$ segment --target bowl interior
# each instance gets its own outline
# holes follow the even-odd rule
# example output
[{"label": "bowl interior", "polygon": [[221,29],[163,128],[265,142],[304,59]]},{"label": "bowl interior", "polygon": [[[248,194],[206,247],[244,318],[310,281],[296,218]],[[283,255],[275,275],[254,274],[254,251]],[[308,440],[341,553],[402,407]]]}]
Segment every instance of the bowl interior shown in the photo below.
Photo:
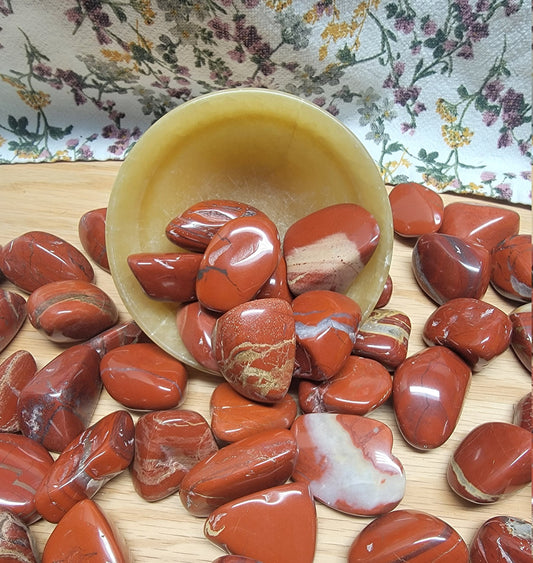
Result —
[{"label": "bowl interior", "polygon": [[381,231],[380,242],[371,260],[346,293],[360,304],[364,318],[371,312],[381,293],[390,267],[393,237],[391,212],[386,190],[375,164],[363,146],[351,132],[330,114],[295,96],[269,90],[238,89],[218,92],[196,98],[174,109],[149,128],[135,146],[122,164],[113,187],[107,210],[106,242],[111,271],[116,287],[128,311],[150,338],[168,352],[188,365],[202,369],[185,348],[178,334],[175,323],[177,304],[154,301],[146,295],[128,267],[127,256],[141,252],[175,252],[180,250],[166,239],[165,228],[170,220],[198,201],[217,198],[246,202],[266,212],[277,225],[282,239],[287,228],[296,220],[316,210],[336,203],[353,202],[364,207],[375,216]]}]

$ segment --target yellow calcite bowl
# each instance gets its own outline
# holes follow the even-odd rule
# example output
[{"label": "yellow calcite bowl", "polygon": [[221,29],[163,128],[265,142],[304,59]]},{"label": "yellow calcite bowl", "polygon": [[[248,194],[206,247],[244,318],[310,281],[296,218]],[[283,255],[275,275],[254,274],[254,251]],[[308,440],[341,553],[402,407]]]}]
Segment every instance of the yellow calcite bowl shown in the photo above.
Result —
[{"label": "yellow calcite bowl", "polygon": [[179,336],[175,322],[178,304],[155,301],[146,295],[128,267],[127,256],[142,252],[175,252],[179,249],[165,237],[165,228],[170,220],[195,203],[208,199],[231,199],[248,203],[266,212],[277,225],[282,239],[288,227],[296,220],[318,209],[338,203],[353,202],[362,206],[375,216],[381,231],[380,242],[372,258],[346,293],[361,306],[364,319],[372,311],[382,291],[390,268],[393,240],[392,217],[387,193],[376,165],[362,144],[346,126],[322,109],[293,95],[264,89],[233,89],[200,96],[179,106],[160,119],[145,132],[121,165],[109,199],[106,223],[106,243],[111,272],[119,294],[131,316],[154,342],[173,356],[198,369],[203,369],[189,354]]}]

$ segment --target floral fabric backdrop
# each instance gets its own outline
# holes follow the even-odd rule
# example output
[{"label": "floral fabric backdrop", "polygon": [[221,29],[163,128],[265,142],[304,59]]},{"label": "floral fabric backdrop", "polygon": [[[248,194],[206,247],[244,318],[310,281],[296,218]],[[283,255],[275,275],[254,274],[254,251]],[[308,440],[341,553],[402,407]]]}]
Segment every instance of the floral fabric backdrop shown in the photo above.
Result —
[{"label": "floral fabric backdrop", "polygon": [[191,98],[214,90],[237,87],[263,87],[294,93],[322,107],[340,119],[361,139],[381,170],[386,182],[418,181],[439,191],[466,192],[531,204],[531,4],[523,0],[7,0],[0,0],[0,163],[124,159],[132,145],[152,123],[174,107]]}]

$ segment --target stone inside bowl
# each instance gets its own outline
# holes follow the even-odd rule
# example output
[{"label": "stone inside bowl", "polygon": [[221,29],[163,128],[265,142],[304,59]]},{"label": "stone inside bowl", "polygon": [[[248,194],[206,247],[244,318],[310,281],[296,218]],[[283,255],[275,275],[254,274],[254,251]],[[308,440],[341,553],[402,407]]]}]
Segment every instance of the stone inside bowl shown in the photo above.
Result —
[{"label": "stone inside bowl", "polygon": [[174,319],[179,305],[154,301],[145,294],[126,263],[128,255],[141,252],[174,252],[178,250],[165,236],[165,227],[171,219],[198,201],[217,198],[246,202],[266,212],[277,225],[282,237],[290,224],[313,211],[335,203],[354,202],[364,207],[375,216],[381,231],[380,243],[371,260],[346,293],[360,304],[364,319],[373,309],[380,295],[390,268],[393,238],[391,211],[386,190],[375,164],[361,143],[346,127],[325,111],[297,97],[279,92],[257,89],[236,89],[200,96],[174,109],[149,128],[131,151],[121,166],[110,197],[107,213],[106,242],[111,272],[118,291],[128,311],[150,338],[165,350],[188,365],[202,369],[185,348],[178,334]]}]

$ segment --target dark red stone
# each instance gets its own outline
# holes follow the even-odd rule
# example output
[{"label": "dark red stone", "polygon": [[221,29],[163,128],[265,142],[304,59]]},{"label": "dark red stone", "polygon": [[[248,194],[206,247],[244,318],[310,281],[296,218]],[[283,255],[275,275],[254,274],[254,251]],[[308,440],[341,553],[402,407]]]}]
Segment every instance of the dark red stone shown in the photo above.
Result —
[{"label": "dark red stone", "polygon": [[528,393],[522,397],[514,407],[513,410],[513,418],[512,422],[532,432],[533,432],[533,422],[532,399],[532,394]]},{"label": "dark red stone", "polygon": [[114,325],[117,321],[119,314],[116,306],[110,297],[101,289],[89,282],[82,280],[61,280],[43,285],[35,290],[29,297],[27,303],[28,318],[33,326],[51,340],[55,342],[80,342],[93,337]]},{"label": "dark red stone", "polygon": [[532,445],[531,432],[521,427],[510,423],[500,422],[488,422],[480,425],[469,432],[456,449],[448,465],[447,474],[448,483],[454,492],[468,501],[479,504],[489,504],[513,493],[531,482],[531,457]]},{"label": "dark red stone", "polygon": [[393,220],[393,227],[396,234],[406,237],[416,237],[421,235],[438,231],[442,223],[444,208],[443,200],[439,194],[421,184],[413,182],[397,184],[389,194],[389,198]]},{"label": "dark red stone", "polygon": [[21,519],[28,525],[40,519],[35,504],[35,493],[40,484],[54,462],[53,458],[45,448],[36,442],[20,434],[0,433],[0,508],[8,510]]},{"label": "dark red stone", "polygon": [[376,360],[390,371],[394,371],[407,356],[409,340],[411,331],[411,322],[408,316],[400,311],[392,309],[380,309],[372,311],[366,320],[359,326],[352,352],[355,355]]},{"label": "dark red stone", "polygon": [[532,312],[531,303],[528,303],[514,309],[509,315],[512,324],[511,347],[522,364],[529,373],[531,373],[531,366],[533,341]]},{"label": "dark red stone", "polygon": [[436,448],[444,444],[454,431],[462,410],[463,403],[470,384],[471,371],[467,364],[451,350],[441,346],[424,349],[405,360],[395,371],[393,386],[394,411],[398,426],[405,440],[414,447],[422,450]]},{"label": "dark red stone", "polygon": [[55,235],[41,231],[31,231],[17,237],[4,246],[0,255],[0,268],[7,279],[24,291],[30,293],[42,285],[54,281],[69,279],[79,279],[92,282],[94,277],[94,272],[92,266],[81,252],[71,244]]},{"label": "dark red stone", "polygon": [[296,359],[297,365],[293,375],[318,381],[322,381],[330,378],[340,370],[351,353],[361,318],[361,311],[359,306],[354,300],[347,296],[333,291],[323,290],[312,290],[299,295],[293,300],[292,305],[295,323],[296,343]]},{"label": "dark red stone", "polygon": [[520,215],[515,211],[508,208],[483,204],[459,202],[454,202],[445,206],[443,220],[439,232],[459,237],[469,242],[483,246],[490,252],[498,243],[507,238],[518,233],[520,222]]},{"label": "dark red stone", "polygon": [[451,299],[461,297],[469,297],[480,299],[484,296],[490,282],[491,270],[490,254],[485,248],[468,242],[456,237],[439,233],[430,233],[419,237],[412,253],[412,265],[415,278],[424,292],[439,305]]},{"label": "dark red stone", "polygon": [[188,410],[166,410],[148,413],[140,417],[135,427],[135,454],[131,470],[132,481],[138,494],[147,501],[157,501],[174,493],[178,490],[184,476],[197,463],[215,453],[219,449],[207,422],[199,413]]},{"label": "dark red stone", "polygon": [[283,299],[289,303],[291,303],[293,298],[288,286],[287,279],[287,271],[286,262],[284,257],[281,253],[277,266],[269,280],[261,287],[255,298],[259,299],[266,298],[278,298]]},{"label": "dark red stone", "polygon": [[234,219],[221,227],[213,237],[205,251],[198,272],[196,290],[198,299],[203,306],[215,311],[224,312],[253,298],[270,278],[277,267],[281,250],[278,231],[274,223],[262,214]]},{"label": "dark red stone", "polygon": [[20,428],[23,434],[39,443],[49,450],[60,452],[79,434],[86,429],[89,424],[98,400],[102,386],[99,371],[100,358],[92,348],[84,344],[78,344],[64,351],[37,372],[28,384],[21,390],[18,406],[18,412]]},{"label": "dark red stone", "polygon": [[289,429],[276,429],[259,432],[224,447],[209,457],[197,463],[184,477],[180,486],[180,498],[184,507],[194,516],[207,516],[217,507],[243,496],[285,483],[292,474],[297,454],[296,440]]},{"label": "dark red stone", "polygon": [[520,518],[509,516],[494,516],[485,521],[477,531],[470,545],[470,563],[532,563],[532,540],[533,532],[531,523]]},{"label": "dark red stone", "polygon": [[117,531],[113,524],[106,516],[100,507],[92,499],[85,499],[75,504],[54,528],[46,543],[42,558],[42,563],[94,561],[113,563],[130,563],[129,551],[122,537]]},{"label": "dark red stone", "polygon": [[297,406],[295,401],[289,393],[278,402],[273,404],[259,403],[246,398],[236,391],[226,382],[222,382],[213,391],[210,401],[211,425],[213,433],[220,442],[225,443],[235,442],[263,430],[289,428],[297,415]]},{"label": "dark red stone", "polygon": [[23,521],[8,510],[0,509],[0,561],[3,563],[37,563],[39,559],[38,553],[29,528]]},{"label": "dark red stone", "polygon": [[231,220],[241,217],[265,216],[262,212],[250,205],[238,201],[213,199],[201,201],[191,206],[178,216],[170,221],[166,228],[166,235],[169,240],[181,247],[194,252],[203,252],[215,234],[220,228]]},{"label": "dark red stone", "polygon": [[81,217],[78,226],[78,232],[81,244],[86,252],[95,263],[104,270],[109,273],[110,269],[107,254],[105,233],[107,208],[99,208],[87,212]]},{"label": "dark red stone", "polygon": [[392,296],[393,290],[393,280],[389,274],[386,279],[384,287],[375,307],[377,309],[379,309],[387,306]]},{"label": "dark red stone", "polygon": [[16,432],[20,431],[17,410],[18,399],[21,391],[28,382],[34,377],[37,368],[35,360],[31,354],[24,350],[20,350],[7,357],[0,365],[0,432]]},{"label": "dark red stone", "polygon": [[101,360],[100,371],[103,384],[110,395],[117,401],[128,408],[144,410],[159,410],[173,408],[179,406],[184,399],[188,376],[185,366],[179,361],[153,343],[137,343],[122,346],[108,352]]},{"label": "dark red stone", "polygon": [[103,332],[87,341],[86,344],[95,350],[101,359],[108,352],[120,346],[131,344],[146,342],[150,341],[134,320],[118,324]]},{"label": "dark red stone", "polygon": [[62,452],[49,470],[35,493],[35,505],[42,517],[51,522],[57,522],[78,502],[87,498],[91,498],[111,479],[126,469],[133,459],[134,447],[134,421],[127,411],[116,411],[107,415],[76,437]]},{"label": "dark red stone", "polygon": [[471,298],[458,298],[449,301],[438,308],[430,315],[425,324],[423,331],[423,338],[427,345],[441,345],[450,348],[466,361],[473,371],[479,371],[484,367],[494,358],[502,353],[509,347],[512,325],[507,315],[498,308],[486,302]]},{"label": "dark red stone", "polygon": [[179,334],[186,349],[197,362],[209,371],[215,372],[219,371],[212,345],[212,335],[216,322],[220,315],[209,310],[196,301],[184,305],[178,309],[176,320],[177,327]]},{"label": "dark red stone", "polygon": [[0,352],[6,348],[21,328],[27,316],[26,305],[26,299],[22,296],[14,292],[0,289]]},{"label": "dark red stone", "polygon": [[492,251],[492,264],[491,283],[496,290],[505,297],[519,302],[530,302],[532,297],[532,257],[533,249],[531,235],[522,234],[509,237],[497,245]]},{"label": "dark red stone", "polygon": [[251,563],[255,561],[263,563],[310,563],[314,561],[317,531],[317,519],[315,505],[306,485],[301,483],[288,483],[244,496],[215,509],[209,516],[204,525],[204,532],[207,539],[231,553],[244,554],[233,559],[220,558],[215,562],[234,563]]},{"label": "dark red stone", "polygon": [[202,254],[188,253],[141,253],[128,256],[128,265],[143,289],[148,296],[159,301],[166,301],[182,303],[190,302],[196,300],[196,280],[200,263],[202,259]]},{"label": "dark red stone", "polygon": [[437,561],[443,563],[469,563],[468,547],[460,535],[448,524],[442,520],[428,513],[416,510],[407,510],[403,509],[391,512],[377,517],[360,532],[352,543],[348,556],[348,563],[381,563],[404,562],[409,561],[423,563],[432,563]]},{"label": "dark red stone", "polygon": [[217,321],[213,337],[213,349],[221,374],[235,390],[251,400],[267,403],[279,402],[287,394],[292,378],[296,344],[293,313],[290,305],[282,299],[271,298],[251,301],[235,307],[221,316]]},{"label": "dark red stone", "polygon": [[351,355],[340,370],[333,377],[326,381],[318,384],[310,381],[301,380],[298,386],[298,397],[300,406],[303,412],[327,412],[362,415],[369,413],[385,402],[392,393],[392,380],[388,370],[375,360]]},{"label": "dark red stone", "polygon": [[345,293],[372,256],[378,244],[380,236],[379,226],[374,217],[361,206],[351,203],[344,203],[329,206],[318,210],[298,220],[289,227],[284,237],[283,250],[287,265],[287,276],[289,288],[293,294],[298,295],[310,290],[328,290]]}]

